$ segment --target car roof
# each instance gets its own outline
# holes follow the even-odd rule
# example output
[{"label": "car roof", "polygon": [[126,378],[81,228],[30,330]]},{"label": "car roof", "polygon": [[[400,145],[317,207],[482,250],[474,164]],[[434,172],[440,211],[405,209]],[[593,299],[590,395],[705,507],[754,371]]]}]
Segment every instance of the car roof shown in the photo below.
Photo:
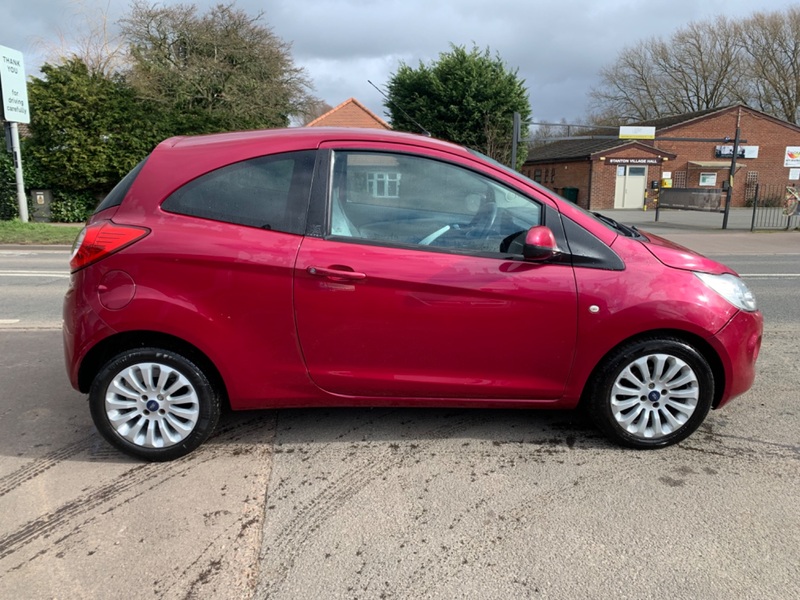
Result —
[{"label": "car roof", "polygon": [[418,134],[380,129],[336,127],[296,127],[275,129],[243,131],[192,136],[180,136],[167,139],[161,145],[177,149],[184,149],[213,146],[243,146],[254,145],[261,146],[265,143],[275,144],[285,141],[292,145],[299,143],[310,148],[329,141],[356,141],[412,144],[429,148],[460,153],[467,152],[466,148],[452,143]]},{"label": "car roof", "polygon": [[469,150],[462,146],[416,134],[364,128],[305,127],[246,131],[169,138],[158,145],[147,160],[128,193],[121,209],[131,220],[136,212],[147,213],[176,189],[199,176],[217,168],[256,157],[296,151],[316,150],[325,142],[340,142],[357,149],[362,142],[369,149],[368,144],[401,145],[475,159]]}]

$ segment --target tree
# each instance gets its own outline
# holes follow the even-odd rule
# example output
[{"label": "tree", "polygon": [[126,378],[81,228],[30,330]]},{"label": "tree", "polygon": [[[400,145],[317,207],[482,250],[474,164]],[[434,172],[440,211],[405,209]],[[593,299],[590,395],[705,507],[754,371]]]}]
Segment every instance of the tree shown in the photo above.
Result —
[{"label": "tree", "polygon": [[742,53],[746,59],[746,67],[750,75],[748,92],[753,104],[763,111],[793,123],[800,124],[800,6],[789,7],[784,13],[757,13],[742,22],[736,29]]},{"label": "tree", "polygon": [[600,84],[590,92],[593,121],[637,122],[727,105],[742,100],[741,49],[736,41],[733,23],[723,16],[712,22],[692,23],[678,30],[666,41],[660,38],[639,42],[631,47],[624,48],[614,63],[600,71]]},{"label": "tree", "polygon": [[600,85],[591,90],[590,121],[623,124],[724,106],[740,102],[753,106],[776,117],[800,124],[800,7],[793,6],[782,12],[758,13],[737,22],[721,17],[712,21],[693,23],[678,30],[665,41],[660,38],[642,41],[623,50],[612,64],[600,70]]},{"label": "tree", "polygon": [[[474,148],[505,164],[509,164],[513,135],[513,112],[520,112],[523,125],[522,138],[527,137],[527,122],[530,117],[530,106],[526,89],[516,70],[509,70],[499,56],[492,56],[488,48],[484,52],[475,47],[469,52],[463,47],[451,45],[451,52],[440,54],[438,61],[426,65],[421,62],[416,69],[402,63],[388,83],[388,99],[385,103],[394,129],[421,132],[418,123],[434,136]],[[520,165],[524,160],[524,152],[520,152]]]},{"label": "tree", "polygon": [[300,115],[299,124],[306,125],[316,119],[327,113],[333,109],[333,107],[325,101],[320,99],[311,102],[310,101],[304,114]]},{"label": "tree", "polygon": [[126,58],[127,52],[124,40],[116,28],[109,26],[108,7],[105,9],[87,5],[85,0],[72,0],[72,17],[67,19],[66,29],[58,27],[55,37],[41,38],[37,39],[37,44],[43,48],[49,64],[54,65],[62,64],[73,59],[78,59],[83,62],[91,73],[98,73],[108,77],[123,71],[127,65]]},{"label": "tree", "polygon": [[144,158],[163,136],[161,129],[154,121],[147,106],[137,101],[133,91],[120,76],[107,77],[97,72],[91,72],[82,60],[74,58],[60,65],[45,64],[41,68],[43,78],[32,77],[28,89],[31,107],[30,138],[24,142],[28,156],[39,164],[48,175],[48,187],[96,195],[108,192],[127,171]]},{"label": "tree", "polygon": [[131,71],[129,79],[138,96],[153,102],[159,110],[170,113],[176,133],[196,133],[287,126],[291,115],[304,114],[312,100],[304,71],[294,65],[289,52],[291,46],[276,36],[270,28],[260,24],[261,14],[253,17],[231,5],[218,5],[199,16],[195,5],[151,6],[143,0],[135,0],[127,17],[122,20],[122,32],[130,46]]}]

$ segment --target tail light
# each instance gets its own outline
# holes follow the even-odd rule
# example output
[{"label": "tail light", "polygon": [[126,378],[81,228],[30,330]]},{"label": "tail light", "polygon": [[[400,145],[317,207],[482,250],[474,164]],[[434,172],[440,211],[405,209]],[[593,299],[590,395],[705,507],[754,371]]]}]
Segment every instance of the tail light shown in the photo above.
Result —
[{"label": "tail light", "polygon": [[110,221],[99,221],[84,228],[78,236],[73,246],[70,262],[71,272],[75,272],[116,252],[146,236],[151,231],[146,228],[116,224]]}]

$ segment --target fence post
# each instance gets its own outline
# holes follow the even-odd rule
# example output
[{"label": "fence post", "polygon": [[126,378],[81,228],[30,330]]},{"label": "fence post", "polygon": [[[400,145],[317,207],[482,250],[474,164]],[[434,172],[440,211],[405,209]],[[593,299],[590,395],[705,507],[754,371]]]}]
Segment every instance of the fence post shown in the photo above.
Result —
[{"label": "fence post", "polygon": [[756,183],[755,189],[755,193],[753,201],[753,212],[751,220],[751,226],[750,231],[753,232],[755,228],[756,214],[757,209],[758,205],[759,193],[759,188],[760,184]]}]

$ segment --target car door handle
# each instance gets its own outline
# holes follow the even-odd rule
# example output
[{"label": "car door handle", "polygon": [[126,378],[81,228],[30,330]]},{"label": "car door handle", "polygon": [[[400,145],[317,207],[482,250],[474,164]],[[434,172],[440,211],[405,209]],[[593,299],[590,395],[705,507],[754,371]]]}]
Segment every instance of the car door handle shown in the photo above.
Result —
[{"label": "car door handle", "polygon": [[344,280],[349,281],[366,279],[366,274],[354,271],[348,267],[337,265],[329,268],[310,266],[306,269],[309,274],[314,276],[325,277],[334,280]]}]

